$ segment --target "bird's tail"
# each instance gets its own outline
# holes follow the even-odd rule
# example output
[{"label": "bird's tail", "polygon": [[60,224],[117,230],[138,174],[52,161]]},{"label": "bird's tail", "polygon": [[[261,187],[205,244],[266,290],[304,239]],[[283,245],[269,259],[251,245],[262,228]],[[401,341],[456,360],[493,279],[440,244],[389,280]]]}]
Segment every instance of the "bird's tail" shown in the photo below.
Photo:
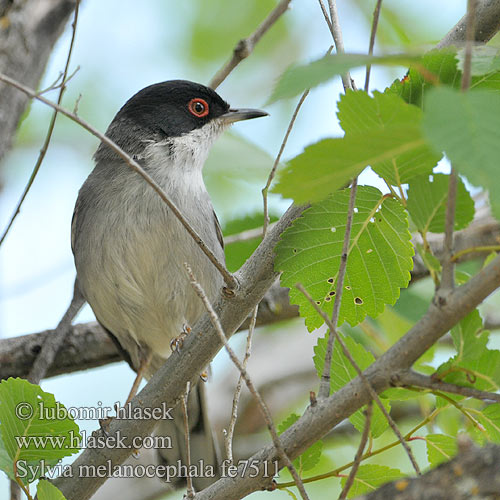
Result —
[{"label": "bird's tail", "polygon": [[172,419],[162,420],[156,429],[156,435],[165,437],[164,443],[169,443],[169,448],[158,449],[160,464],[167,467],[166,479],[168,475],[170,485],[176,489],[185,486],[187,473],[192,477],[195,490],[199,491],[210,485],[220,477],[218,448],[209,423],[206,403],[205,388],[203,383],[199,383],[191,391],[188,398],[188,408],[189,436],[191,460],[188,468],[186,443],[184,428],[184,418],[180,402],[171,413]]}]

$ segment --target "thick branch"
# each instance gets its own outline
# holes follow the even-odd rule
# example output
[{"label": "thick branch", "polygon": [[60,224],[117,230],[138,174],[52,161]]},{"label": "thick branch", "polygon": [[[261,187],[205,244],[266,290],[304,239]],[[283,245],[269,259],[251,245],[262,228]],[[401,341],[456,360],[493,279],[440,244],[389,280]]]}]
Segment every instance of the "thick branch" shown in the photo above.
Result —
[{"label": "thick branch", "polygon": [[[439,304],[432,304],[424,317],[402,338],[366,370],[364,375],[378,394],[390,386],[392,376],[395,372],[410,368],[415,361],[456,323],[470,312],[500,285],[500,257],[496,257],[492,263],[475,276],[466,284],[453,290],[446,299]],[[326,400],[318,400],[315,406],[309,407],[301,418],[279,437],[289,458],[297,457],[316,441],[321,438],[333,427],[370,401],[370,395],[360,377],[356,377]],[[263,479],[243,477],[242,471],[236,479],[223,478],[198,494],[196,500],[219,499],[227,498],[239,499],[257,490],[265,484]],[[269,445],[248,459],[260,464],[276,460],[277,454],[273,446]]]},{"label": "thick branch", "polygon": [[[16,2],[4,12],[0,12],[4,27],[0,29],[0,73],[8,74],[11,78],[21,81],[32,89],[37,87],[55,43],[61,34],[76,4],[76,0],[30,0],[23,2]],[[0,161],[4,157],[11,145],[20,119],[30,98],[5,83],[0,83],[0,94],[1,98],[0,113]]]},{"label": "thick branch", "polygon": [[[132,407],[162,408],[162,403],[172,407],[178,401],[187,382],[196,383],[200,373],[193,367],[199,367],[200,372],[209,364],[221,347],[221,342],[210,320],[209,315],[205,314],[198,322],[184,343],[181,356],[170,356],[166,363],[155,374],[146,386],[131,402]],[[292,206],[269,233],[254,253],[236,275],[241,286],[232,296],[222,295],[216,305],[215,310],[228,337],[233,334],[259,301],[278,276],[273,267],[274,248],[281,234],[302,212],[302,207]],[[73,477],[58,478],[55,482],[68,500],[87,500],[105,481],[106,477],[78,477],[79,467],[83,465],[93,466],[121,464],[132,453],[133,449],[116,448],[107,450],[87,449],[72,463]],[[118,431],[129,440],[136,436],[147,436],[151,434],[157,422],[147,419],[124,421],[114,420],[109,427],[109,432],[112,436]]]},{"label": "thick branch", "polygon": [[[497,0],[478,0],[476,8],[476,17],[474,42],[485,43],[491,39],[500,29],[500,2]],[[467,21],[467,15],[464,15],[461,19],[446,35],[437,46],[437,49],[456,44],[463,44],[465,40]]]}]

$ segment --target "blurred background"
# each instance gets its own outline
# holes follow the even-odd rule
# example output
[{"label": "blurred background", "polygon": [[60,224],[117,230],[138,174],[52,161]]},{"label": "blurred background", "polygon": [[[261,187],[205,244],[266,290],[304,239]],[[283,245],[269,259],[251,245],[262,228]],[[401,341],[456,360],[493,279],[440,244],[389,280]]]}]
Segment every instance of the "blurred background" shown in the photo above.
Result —
[{"label": "blurred background", "polygon": [[[78,99],[78,114],[103,132],[122,104],[142,87],[169,79],[188,79],[206,84],[231,55],[237,40],[250,35],[278,2],[269,0],[203,0],[134,2],[119,0],[98,1],[82,0],[70,73],[80,67],[68,86],[62,105],[71,110]],[[75,273],[70,246],[70,223],[78,189],[93,167],[92,156],[98,144],[96,139],[65,117],[58,117],[52,141],[40,172],[16,222],[0,250],[0,339],[54,328],[70,301]],[[262,39],[252,55],[237,67],[217,91],[234,107],[265,107],[271,117],[237,125],[218,142],[205,169],[205,180],[223,227],[232,221],[262,213],[261,192],[297,101],[280,102],[266,107],[266,102],[279,75],[292,63],[308,61],[323,55],[333,42],[316,0],[292,0],[291,8]],[[273,400],[275,421],[280,423],[292,410],[302,413],[310,390],[316,390],[312,357],[316,337],[324,332],[307,333],[300,318],[281,325],[258,330],[249,371],[268,398]],[[375,53],[428,50],[456,23],[465,11],[466,0],[384,0]],[[22,121],[14,148],[0,166],[0,231],[6,226],[39,154],[52,111],[35,101]],[[124,400],[135,375],[124,362],[109,366],[43,381],[42,386],[68,407],[109,405]],[[324,137],[342,134],[336,122],[336,102],[342,89],[339,80],[314,90],[305,102],[285,150],[284,159],[300,153],[305,146]],[[367,52],[374,0],[337,0],[346,52]],[[237,378],[224,352],[215,359],[210,390],[219,401],[212,410],[220,430],[229,419],[231,395]],[[243,438],[235,442],[237,456],[246,456],[269,439],[256,412],[244,394],[239,425],[242,433],[261,432],[251,443]],[[40,88],[48,87],[64,68],[71,35],[70,24],[54,50]],[[335,445],[324,454],[321,465],[326,471],[353,458],[354,446],[340,433]],[[383,90],[394,78],[404,76],[405,68],[373,69],[370,88]],[[337,488],[338,479],[307,487],[313,498],[321,498],[325,488]],[[146,497],[144,487],[129,487],[122,498],[158,498],[155,492]],[[271,213],[280,215],[289,202],[271,196]],[[414,296],[426,297],[432,288],[423,283],[412,289]],[[245,335],[239,334],[231,340],[239,353],[244,349]],[[77,318],[78,323],[94,319],[88,305]],[[7,498],[8,482],[3,474],[0,478],[0,497]],[[94,421],[78,421],[81,428],[91,431],[97,426]],[[359,87],[364,79],[364,69],[352,74]],[[276,389],[278,380],[293,387],[292,392]],[[389,461],[404,462],[398,450],[390,455]],[[95,498],[111,498],[110,490],[103,489]],[[275,498],[288,498],[287,492],[274,492]],[[368,172],[360,183],[374,182]],[[251,498],[260,498],[267,493],[254,493]],[[56,100],[56,91],[46,97]],[[168,498],[182,498],[180,492]]]}]

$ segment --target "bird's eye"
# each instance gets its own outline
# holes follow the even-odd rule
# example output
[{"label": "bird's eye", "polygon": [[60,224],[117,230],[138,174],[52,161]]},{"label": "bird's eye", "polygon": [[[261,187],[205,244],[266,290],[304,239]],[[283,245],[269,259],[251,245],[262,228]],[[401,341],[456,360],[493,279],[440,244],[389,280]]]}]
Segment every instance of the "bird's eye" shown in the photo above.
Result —
[{"label": "bird's eye", "polygon": [[188,105],[188,109],[194,116],[199,117],[203,117],[207,116],[209,112],[209,108],[208,104],[204,99],[198,98],[192,98]]}]

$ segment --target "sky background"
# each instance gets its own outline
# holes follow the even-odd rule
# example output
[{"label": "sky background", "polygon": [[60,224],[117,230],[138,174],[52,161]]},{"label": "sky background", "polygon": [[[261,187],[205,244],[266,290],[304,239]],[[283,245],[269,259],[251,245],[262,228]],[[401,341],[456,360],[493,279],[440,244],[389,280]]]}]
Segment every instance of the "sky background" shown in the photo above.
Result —
[{"label": "sky background", "polygon": [[[123,103],[141,88],[159,81],[181,78],[206,83],[229,57],[237,40],[249,34],[276,2],[264,1],[249,2],[188,0],[183,2],[151,0],[142,3],[113,0],[102,2],[87,0],[82,2],[70,72],[80,67],[70,84],[62,104],[71,110],[80,93],[79,115],[103,132]],[[6,241],[0,249],[0,339],[55,327],[70,301],[75,273],[70,245],[70,223],[78,190],[92,168],[92,156],[98,141],[65,117],[59,117],[52,142],[37,179]],[[230,165],[220,178],[216,154],[207,168],[207,184],[222,222],[254,213],[262,206],[260,192],[278,150],[296,101],[286,101],[267,106],[266,102],[280,73],[292,62],[305,62],[324,55],[332,41],[316,0],[293,0],[291,9],[264,39],[253,55],[239,66],[217,90],[233,107],[265,107],[270,117],[236,125],[232,132],[256,145],[241,165]],[[34,103],[20,129],[15,147],[0,167],[3,188],[0,194],[0,228],[5,227],[34,165],[45,134],[51,111],[39,103]],[[95,406],[99,400],[109,405],[126,394],[134,373],[123,363],[110,366],[44,381],[42,387],[68,406]],[[466,0],[393,0],[383,4],[396,13],[405,34],[412,43],[407,49],[418,51],[430,47],[453,26],[465,10]],[[312,91],[300,114],[284,154],[285,159],[300,153],[304,147],[325,137],[342,135],[334,114],[341,84],[337,80]],[[346,52],[367,52],[369,33],[367,18],[360,10],[359,5],[371,13],[375,2],[338,0]],[[40,88],[48,87],[63,69],[71,35],[69,24],[54,50]],[[404,76],[404,68],[394,68],[389,71],[374,69],[370,88],[382,90],[396,77]],[[405,49],[394,33],[387,29],[376,49],[376,53],[397,52]],[[273,197],[272,210],[277,213],[287,206],[287,202]],[[93,320],[92,312],[87,306],[76,320],[80,322]],[[215,376],[228,364],[224,356],[215,363]],[[364,69],[352,73],[359,87],[364,80]],[[7,483],[3,475],[0,479],[0,497],[6,497]],[[360,183],[373,183],[373,176],[365,175]],[[94,422],[83,424],[93,430]],[[55,101],[56,93],[47,96]]]}]

